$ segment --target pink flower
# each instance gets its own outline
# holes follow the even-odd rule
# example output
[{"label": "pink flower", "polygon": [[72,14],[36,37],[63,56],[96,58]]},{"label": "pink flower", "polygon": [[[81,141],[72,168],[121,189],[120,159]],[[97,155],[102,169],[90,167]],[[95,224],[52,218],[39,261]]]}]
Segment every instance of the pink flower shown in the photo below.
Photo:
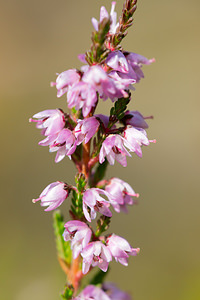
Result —
[{"label": "pink flower", "polygon": [[129,69],[129,67],[127,61],[125,57],[121,51],[114,51],[110,52],[106,60],[106,64],[113,69],[113,70],[122,72],[123,73],[128,73]]},{"label": "pink flower", "polygon": [[110,164],[110,165],[114,165],[115,159],[123,166],[126,167],[127,165],[126,156],[131,156],[129,152],[126,149],[123,144],[125,140],[120,135],[116,134],[114,135],[112,134],[108,136],[102,144],[102,146],[100,150],[99,158],[99,162],[102,163],[104,162],[105,158],[105,156]]},{"label": "pink flower", "polygon": [[82,79],[85,82],[92,85],[99,94],[101,99],[105,100],[109,98],[114,101],[115,100],[122,97],[127,97],[128,95],[126,91],[125,92],[123,88],[117,86],[112,78],[110,78],[108,74],[104,71],[102,67],[96,65],[89,68],[88,69],[83,76]]},{"label": "pink flower", "polygon": [[[98,287],[93,285],[89,285],[73,300],[111,300],[109,296],[101,289]],[[127,299],[123,299],[121,300],[125,300]],[[127,300],[129,300],[128,298]]]},{"label": "pink flower", "polygon": [[40,195],[39,198],[31,200],[34,202],[32,203],[34,203],[40,200],[41,202],[41,206],[50,206],[44,210],[46,211],[50,211],[55,209],[60,206],[67,197],[68,197],[69,193],[69,189],[65,183],[57,181],[50,184],[46,187]]},{"label": "pink flower", "polygon": [[96,91],[94,87],[89,83],[91,82],[85,83],[87,82],[80,81],[69,88],[67,93],[67,97],[68,107],[70,108],[75,107],[76,110],[82,109],[83,116],[86,117],[90,112],[92,108],[96,105],[97,99]]},{"label": "pink flower", "polygon": [[77,145],[80,145],[83,141],[86,143],[94,136],[98,129],[100,124],[98,120],[94,117],[92,117],[82,120],[78,120],[78,123],[74,130],[74,133],[77,140]]},{"label": "pink flower", "polygon": [[[90,222],[91,222],[91,219],[95,219],[96,217],[96,213],[99,212],[104,215],[110,217],[113,215],[109,209],[111,197],[107,192],[101,189],[97,188],[90,188],[92,189],[88,189],[84,192],[83,199],[83,211],[86,219]],[[105,200],[104,198],[99,195],[102,194],[106,196],[109,200],[110,201]],[[88,211],[89,208],[89,213]]]},{"label": "pink flower", "polygon": [[105,272],[107,271],[109,262],[112,260],[112,256],[110,251],[102,242],[98,241],[94,242],[92,242],[87,245],[83,250],[81,253],[81,255],[83,258],[82,270],[83,274],[85,274],[89,271],[91,264],[92,266],[93,267],[98,266],[101,270]]},{"label": "pink flower", "polygon": [[76,143],[74,134],[69,129],[65,128],[58,134],[58,136],[54,140],[52,144],[50,144],[50,152],[54,152],[57,151],[57,154],[55,160],[56,163],[62,160],[66,155],[70,157],[68,158],[71,158],[71,155],[75,152],[76,148]]},{"label": "pink flower", "polygon": [[[131,127],[132,128],[127,128],[124,132],[124,138],[125,140],[124,144],[131,152],[135,152],[139,157],[142,157],[142,153],[141,146],[144,145],[146,146],[150,144],[150,142],[147,137],[146,131],[145,130],[141,128],[137,128]],[[154,141],[151,142],[155,142],[155,139]]]},{"label": "pink flower", "polygon": [[138,83],[140,79],[144,77],[144,75],[141,69],[143,64],[149,65],[151,63],[155,61],[155,59],[150,59],[150,60],[141,55],[134,53],[128,52],[124,52],[124,54],[130,67],[135,74],[136,76],[136,80]]},{"label": "pink flower", "polygon": [[101,114],[96,114],[95,117],[100,119],[103,123],[106,129],[108,127],[109,121],[109,116]]},{"label": "pink flower", "polygon": [[130,75],[130,71],[129,73],[124,73],[116,71],[112,71],[109,73],[109,77],[114,81],[116,87],[120,90],[125,92],[124,97],[127,97],[128,94],[124,91],[130,89],[134,90],[134,87],[131,85],[137,82],[136,81],[135,76]]},{"label": "pink flower", "polygon": [[80,221],[75,220],[67,222],[65,225],[64,224],[65,230],[63,234],[64,240],[67,241],[71,240],[71,247],[73,251],[73,257],[74,259],[77,258],[80,253],[88,244],[90,240],[92,233],[91,229],[84,223]]},{"label": "pink flower", "polygon": [[31,118],[30,117],[29,122],[34,122],[38,123],[36,125],[37,128],[42,129],[42,134],[46,136],[48,136],[53,135],[58,133],[64,128],[65,124],[65,120],[64,113],[59,109],[54,109],[50,110],[45,110],[34,115],[33,118],[35,118],[39,120],[35,120]]},{"label": "pink flower", "polygon": [[119,213],[121,211],[119,210],[123,210],[124,212],[128,212],[127,211],[126,205],[132,205],[133,203],[132,197],[138,197],[139,195],[140,194],[136,194],[129,184],[125,182],[118,178],[112,178],[109,182],[108,186],[107,184],[105,188],[105,189],[112,197],[110,201],[111,205],[114,207],[115,211]]},{"label": "pink flower", "polygon": [[128,264],[128,259],[129,255],[134,256],[135,256],[139,253],[140,249],[138,248],[132,248],[129,244],[125,239],[114,234],[113,234],[107,238],[106,244],[110,251],[112,255],[115,259],[116,261],[121,263],[122,265],[127,266]]},{"label": "pink flower", "polygon": [[149,118],[153,118],[151,117],[145,117],[147,118],[143,117],[143,115],[138,111],[126,111],[124,119],[125,120],[125,124],[128,125],[132,125],[130,126],[146,129],[149,127],[145,120],[145,119]]},{"label": "pink flower", "polygon": [[51,85],[52,86],[54,86],[55,85],[57,89],[57,95],[58,99],[60,97],[68,91],[69,86],[71,86],[76,83],[80,81],[80,73],[75,69],[70,69],[68,70],[63,72],[59,74],[56,80],[56,82],[52,82]]},{"label": "pink flower", "polygon": [[115,284],[113,283],[109,283],[105,282],[102,287],[104,291],[108,294],[111,300],[131,300],[131,296],[127,293],[117,288]]},{"label": "pink flower", "polygon": [[110,15],[109,17],[109,15],[105,7],[103,6],[101,7],[100,12],[100,20],[98,23],[98,21],[94,18],[92,18],[92,23],[94,27],[94,28],[97,32],[98,30],[99,23],[100,22],[102,22],[104,18],[108,18],[110,17],[111,21],[111,23],[109,33],[111,34],[115,34],[117,29],[119,25],[119,23],[116,23],[117,19],[117,14],[114,10],[115,8],[116,2],[112,2],[111,10]]}]

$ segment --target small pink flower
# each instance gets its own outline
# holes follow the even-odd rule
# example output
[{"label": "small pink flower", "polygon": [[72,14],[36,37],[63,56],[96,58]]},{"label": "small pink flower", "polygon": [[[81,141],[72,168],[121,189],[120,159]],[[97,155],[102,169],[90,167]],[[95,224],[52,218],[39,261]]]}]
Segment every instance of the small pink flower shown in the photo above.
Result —
[{"label": "small pink flower", "polygon": [[109,116],[101,114],[96,114],[95,117],[100,119],[103,123],[104,127],[107,128],[109,123]]},{"label": "small pink flower", "polygon": [[82,120],[78,120],[78,123],[74,130],[74,133],[77,140],[77,145],[80,145],[83,141],[86,143],[94,136],[98,129],[100,124],[98,120],[94,117],[92,117]]},{"label": "small pink flower", "polygon": [[69,88],[67,93],[67,97],[68,107],[71,108],[75,107],[76,110],[82,109],[83,116],[86,117],[90,112],[92,108],[96,105],[97,99],[96,91],[94,87],[89,83],[91,82],[85,83],[87,82],[80,81]]},{"label": "small pink flower", "polygon": [[55,160],[56,163],[61,161],[66,155],[70,157],[68,158],[71,158],[71,155],[75,152],[76,148],[76,142],[74,134],[69,129],[65,128],[58,134],[58,136],[54,140],[52,144],[50,144],[50,152],[54,152],[57,151],[57,154]]},{"label": "small pink flower", "polygon": [[[74,300],[111,300],[109,296],[101,289],[99,287],[92,285],[90,285],[85,288],[84,289]],[[121,300],[125,300],[127,299],[123,299]],[[129,300],[128,298],[127,300]]]},{"label": "small pink flower", "polygon": [[109,18],[109,16],[111,20],[110,31],[109,29],[109,34],[115,34],[117,29],[119,25],[119,23],[117,23],[117,14],[114,10],[115,8],[116,2],[113,1],[112,4],[110,13],[110,17],[105,7],[103,6],[101,7],[100,12],[100,21],[98,22],[95,18],[92,18],[92,23],[94,27],[94,28],[97,32],[99,30],[98,26],[99,26],[99,22],[100,22],[102,22],[104,18]]},{"label": "small pink flower", "polygon": [[[97,188],[90,188],[92,189],[88,189],[84,192],[83,199],[83,211],[86,219],[90,222],[91,222],[91,219],[95,219],[96,217],[96,213],[99,212],[104,215],[110,217],[113,215],[109,209],[110,205],[110,202],[112,196],[110,195],[105,191],[101,189]],[[99,195],[102,194],[106,196],[109,200],[109,201],[105,200],[104,198]],[[88,210],[89,208],[89,212]]]},{"label": "small pink flower", "polygon": [[128,94],[127,94],[125,90],[131,89],[134,90],[134,87],[131,85],[136,83],[136,81],[135,76],[130,76],[130,72],[128,73],[124,73],[116,71],[112,71],[109,73],[109,77],[114,81],[115,85],[120,91],[124,91],[124,93],[123,97],[127,97]]},{"label": "small pink flower", "polygon": [[124,146],[124,144],[125,140],[120,135],[116,134],[114,135],[112,134],[108,136],[102,144],[102,146],[100,150],[99,158],[99,162],[102,163],[104,162],[105,158],[105,156],[110,164],[110,165],[114,165],[115,161],[115,158],[122,166],[126,167],[127,165],[126,156],[131,156]]},{"label": "small pink flower", "polygon": [[131,300],[131,296],[127,293],[117,288],[115,284],[113,283],[109,283],[105,282],[102,287],[104,291],[108,294],[111,300]]},{"label": "small pink flower", "polygon": [[136,127],[146,129],[149,127],[145,120],[146,119],[152,118],[151,116],[149,117],[145,117],[147,118],[143,117],[143,115],[138,111],[126,111],[124,119],[125,119],[125,123],[126,125],[130,125],[134,127]]},{"label": "small pink flower", "polygon": [[129,69],[129,67],[127,61],[125,57],[121,51],[114,51],[110,52],[106,60],[106,64],[113,69],[113,70],[122,72],[123,73],[128,73]]},{"label": "small pink flower", "polygon": [[[127,128],[124,132],[124,137],[125,141],[124,144],[131,152],[135,152],[139,157],[142,157],[142,153],[141,146],[144,145],[146,146],[150,144],[151,141],[150,141],[148,140],[147,135],[145,130],[141,128],[137,128],[131,127],[132,128]],[[152,141],[152,142],[156,142],[154,141]]]},{"label": "small pink flower", "polygon": [[112,255],[115,259],[116,261],[121,263],[122,265],[127,266],[128,264],[128,259],[129,255],[134,256],[135,256],[139,253],[140,249],[138,248],[132,248],[129,244],[125,239],[114,234],[113,234],[107,238],[106,243],[106,244],[110,251]]},{"label": "small pink flower", "polygon": [[132,205],[133,203],[132,197],[138,197],[139,195],[140,194],[136,194],[129,184],[125,182],[118,178],[112,178],[106,186],[105,189],[112,197],[110,201],[111,204],[115,210],[115,211],[119,213],[121,209],[122,210],[125,212],[127,212],[126,204],[127,205]]},{"label": "small pink flower", "polygon": [[144,75],[141,69],[143,64],[149,65],[150,64],[156,60],[154,59],[150,59],[150,60],[141,55],[134,53],[128,52],[124,52],[125,56],[130,67],[135,74],[136,76],[136,80],[138,83],[140,79],[144,77]]},{"label": "small pink flower", "polygon": [[40,195],[39,198],[31,200],[34,202],[41,201],[41,206],[47,206],[49,207],[44,210],[46,211],[50,211],[55,209],[60,206],[67,197],[68,197],[69,193],[69,189],[65,183],[57,181],[50,184],[46,187]]},{"label": "small pink flower", "polygon": [[67,241],[71,240],[71,247],[73,251],[73,257],[74,259],[77,258],[80,253],[88,244],[90,240],[92,233],[91,229],[84,223],[80,221],[75,220],[67,222],[65,225],[64,224],[65,230],[63,234],[64,240]]},{"label": "small pink flower", "polygon": [[103,5],[100,9],[100,20],[99,22],[94,18],[91,19],[93,20],[91,20],[95,30],[98,31],[99,29],[98,27],[99,23],[100,22],[100,23],[102,22],[104,18],[109,18],[109,15],[105,7]]},{"label": "small pink flower", "polygon": [[82,270],[83,274],[85,274],[89,271],[91,264],[92,266],[93,267],[98,266],[101,270],[105,272],[107,271],[109,262],[112,260],[112,256],[110,251],[102,242],[98,241],[94,242],[92,242],[87,245],[83,250],[81,253],[81,255],[83,258]]},{"label": "small pink flower", "polygon": [[33,118],[35,118],[39,120],[35,120],[31,118],[30,117],[29,122],[34,122],[38,123],[36,125],[37,128],[42,129],[42,134],[46,136],[48,136],[53,135],[58,133],[64,128],[65,124],[65,120],[64,113],[59,109],[54,109],[50,110],[45,110],[34,115]]},{"label": "small pink flower", "polygon": [[79,72],[75,69],[70,69],[68,70],[63,72],[59,74],[56,80],[56,82],[52,82],[51,85],[52,86],[54,86],[55,85],[57,89],[57,95],[58,99],[60,97],[68,91],[69,86],[71,86],[76,83],[80,81],[80,76]]},{"label": "small pink flower", "polygon": [[92,85],[99,94],[101,99],[105,100],[109,98],[113,101],[119,98],[128,96],[127,92],[122,88],[117,86],[112,78],[110,78],[108,74],[104,71],[102,67],[96,65],[91,67],[85,72],[85,73],[82,78],[83,81],[88,83]]}]

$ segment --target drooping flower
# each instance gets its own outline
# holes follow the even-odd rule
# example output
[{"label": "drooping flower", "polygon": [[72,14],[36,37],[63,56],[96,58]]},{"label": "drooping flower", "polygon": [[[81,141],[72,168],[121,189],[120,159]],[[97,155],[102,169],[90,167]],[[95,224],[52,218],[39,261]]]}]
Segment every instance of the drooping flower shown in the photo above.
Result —
[{"label": "drooping flower", "polygon": [[77,121],[78,123],[74,130],[74,134],[77,140],[77,145],[80,145],[83,141],[86,143],[92,138],[98,129],[100,124],[98,120],[94,117],[91,117],[83,120],[79,120]]},{"label": "drooping flower", "polygon": [[68,197],[70,189],[65,183],[57,181],[50,184],[46,187],[37,199],[32,199],[33,203],[36,203],[37,201],[41,201],[41,206],[47,206],[49,207],[44,210],[46,211],[50,211],[55,209],[60,206],[67,197]]},{"label": "drooping flower", "polygon": [[110,52],[106,60],[106,64],[110,67],[116,71],[119,71],[123,73],[128,73],[129,69],[128,63],[124,55],[121,51],[113,51],[111,52]]},{"label": "drooping flower", "polygon": [[73,220],[68,222],[64,224],[65,230],[63,236],[64,240],[67,241],[71,240],[71,247],[73,251],[73,257],[74,259],[77,258],[80,253],[88,244],[90,240],[92,233],[91,229],[86,225],[86,223],[76,220]]},{"label": "drooping flower", "polygon": [[91,265],[93,267],[98,266],[101,270],[105,272],[107,271],[109,262],[112,260],[112,256],[110,251],[102,242],[98,241],[94,242],[92,242],[87,245],[83,250],[81,253],[81,255],[83,258],[82,270],[83,274],[86,274],[89,270]]},{"label": "drooping flower", "polygon": [[[33,117],[34,119],[30,118],[29,121],[30,122],[35,122],[37,123],[36,126],[38,129],[42,129],[42,135],[47,136],[54,135],[58,133],[64,128],[65,124],[65,119],[63,111],[59,109],[52,109],[48,110],[45,110],[34,115]],[[39,120],[35,120],[35,119],[37,119]]]},{"label": "drooping flower", "polygon": [[141,78],[144,78],[144,75],[141,69],[143,64],[149,65],[150,64],[156,60],[154,59],[148,59],[145,57],[139,54],[134,53],[130,52],[124,52],[124,54],[126,58],[129,65],[129,68],[132,68],[132,71],[135,73],[136,77],[136,82],[139,82]]},{"label": "drooping flower", "polygon": [[[105,191],[101,189],[97,188],[90,188],[92,189],[88,189],[84,192],[83,199],[83,211],[86,219],[90,222],[91,222],[91,219],[95,219],[96,217],[96,213],[99,212],[104,215],[110,217],[112,216],[112,214],[110,210],[109,211],[111,197],[113,197],[110,194]],[[104,198],[100,196],[101,194],[106,196],[109,200],[105,200]]]},{"label": "drooping flower", "polygon": [[124,144],[131,152],[135,152],[139,157],[142,157],[142,153],[141,146],[144,145],[146,146],[150,144],[150,142],[155,142],[155,140],[150,141],[149,139],[148,141],[147,135],[145,130],[141,128],[129,127],[131,128],[127,128],[124,132],[124,137],[125,141]]},{"label": "drooping flower", "polygon": [[126,111],[125,114],[124,119],[124,123],[127,125],[132,125],[130,126],[146,129],[149,127],[145,120],[146,119],[153,118],[152,116],[148,117],[145,118],[139,111]]},{"label": "drooping flower", "polygon": [[91,66],[84,74],[82,78],[82,81],[87,82],[87,83],[92,85],[99,94],[101,99],[105,100],[109,98],[113,101],[119,98],[128,96],[127,92],[122,87],[118,87],[114,80],[103,70],[103,68],[98,65],[94,65],[96,66]]},{"label": "drooping flower", "polygon": [[116,261],[121,263],[122,265],[127,266],[128,264],[128,259],[129,255],[134,256],[135,256],[139,253],[140,249],[138,248],[132,248],[128,242],[123,238],[114,234],[113,234],[109,236],[106,241],[106,244],[110,251],[112,255],[115,259]]},{"label": "drooping flower", "polygon": [[126,156],[131,156],[124,146],[124,144],[125,140],[120,135],[116,134],[112,134],[108,136],[102,144],[102,146],[100,150],[99,158],[99,162],[102,163],[105,161],[105,156],[110,164],[110,165],[114,165],[115,161],[115,158],[122,166],[126,167],[127,165]]},{"label": "drooping flower", "polygon": [[80,76],[81,78],[79,71],[75,69],[70,69],[58,74],[56,81],[57,82],[51,82],[51,86],[56,86],[57,90],[57,95],[58,99],[60,97],[68,91],[68,88],[74,84],[78,83],[80,80]]},{"label": "drooping flower", "polygon": [[55,160],[56,163],[61,161],[66,155],[70,158],[73,153],[75,152],[76,148],[76,141],[73,132],[66,128],[64,128],[58,135],[50,145],[50,152],[54,152],[57,151],[57,154]]},{"label": "drooping flower", "polygon": [[112,205],[116,212],[120,212],[120,210],[127,212],[127,205],[131,205],[133,204],[133,200],[132,197],[137,197],[140,195],[134,192],[134,191],[129,184],[118,178],[112,178],[106,186],[105,189],[112,197],[110,201],[111,205]]},{"label": "drooping flower", "polygon": [[102,286],[102,288],[109,296],[111,300],[131,300],[131,296],[127,293],[121,290],[113,283],[108,282],[104,282]]},{"label": "drooping flower", "polygon": [[95,106],[97,101],[97,97],[95,88],[90,82],[86,82],[80,81],[69,88],[67,93],[67,97],[68,107],[71,108],[75,107],[76,110],[82,109],[83,116],[85,117],[90,113],[91,109]]},{"label": "drooping flower", "polygon": [[[83,289],[83,291],[73,300],[111,300],[111,299],[103,290],[96,286],[92,285],[88,285],[87,287]],[[125,300],[127,299],[123,299],[121,300]],[[128,298],[127,300],[129,300]]]}]

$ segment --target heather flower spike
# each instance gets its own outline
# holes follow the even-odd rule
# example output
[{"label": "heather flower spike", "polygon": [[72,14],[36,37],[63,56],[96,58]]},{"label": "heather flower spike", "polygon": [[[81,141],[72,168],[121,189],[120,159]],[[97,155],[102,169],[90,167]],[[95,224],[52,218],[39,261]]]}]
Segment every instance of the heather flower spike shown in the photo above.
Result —
[{"label": "heather flower spike", "polygon": [[[133,16],[136,9],[136,0],[125,0],[121,16],[118,18],[115,10],[116,2],[112,2],[110,12],[102,5],[99,20],[92,18],[94,30],[91,37],[92,43],[90,49],[78,57],[83,64],[79,69],[71,68],[60,72],[51,84],[57,91],[57,97],[66,108],[62,109],[47,109],[35,114],[29,121],[36,123],[36,128],[41,129],[42,140],[38,144],[49,147],[49,152],[56,152],[55,162],[57,163],[63,160],[66,156],[70,158],[77,170],[74,186],[60,181],[53,182],[46,187],[37,199],[33,199],[34,203],[40,201],[41,206],[45,206],[45,211],[50,211],[61,207],[64,213],[66,209],[63,203],[67,198],[69,214],[63,214],[57,209],[54,213],[54,226],[59,264],[68,278],[61,299],[72,300],[131,300],[131,296],[117,288],[114,283],[106,283],[105,278],[112,260],[127,266],[130,256],[136,256],[141,249],[131,247],[127,240],[109,231],[109,226],[112,220],[112,216],[117,213],[118,222],[121,223],[119,213],[123,211],[127,213],[132,209],[131,205],[135,204],[139,194],[134,191],[130,184],[117,177],[105,178],[107,165],[114,165],[116,160],[123,167],[127,167],[127,157],[134,153],[141,158],[144,147],[156,142],[147,136],[148,121],[152,116],[145,117],[139,111],[129,109],[127,105],[132,104],[132,96],[137,85],[144,76],[143,67],[155,61],[138,54],[124,50],[121,45],[122,40],[126,36],[128,28],[133,24]],[[109,112],[96,112],[99,102],[103,107],[104,101],[108,101],[111,107]],[[84,282],[85,289],[81,290],[82,279],[93,269],[97,273],[91,273],[90,282],[87,286],[87,276]],[[71,172],[68,166],[67,173]]]}]

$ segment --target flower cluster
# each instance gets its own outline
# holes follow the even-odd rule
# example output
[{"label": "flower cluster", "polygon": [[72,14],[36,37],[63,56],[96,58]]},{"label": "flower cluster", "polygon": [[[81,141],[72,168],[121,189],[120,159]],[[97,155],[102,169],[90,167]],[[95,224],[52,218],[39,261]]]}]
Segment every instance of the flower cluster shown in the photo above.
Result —
[{"label": "flower cluster", "polygon": [[[136,8],[136,0],[125,0],[125,5],[118,23],[115,9],[115,2],[112,3],[110,15],[103,6],[100,12],[100,20],[91,19],[95,30],[92,36],[92,45],[90,50],[78,58],[85,64],[79,69],[69,69],[58,74],[56,81],[50,84],[56,87],[58,99],[66,94],[68,110],[67,114],[61,109],[53,109],[45,110],[34,115],[29,121],[34,122],[44,138],[38,144],[42,146],[49,146],[49,152],[57,152],[55,162],[59,162],[66,156],[73,160],[78,171],[74,186],[61,181],[53,182],[46,187],[37,199],[33,199],[34,203],[40,200],[41,206],[46,206],[45,211],[56,210],[71,195],[70,220],[65,223],[60,214],[54,225],[56,235],[59,260],[61,265],[67,276],[69,285],[63,295],[63,299],[95,299],[110,300],[115,299],[130,300],[130,296],[119,290],[113,285],[98,280],[97,284],[102,284],[102,289],[93,284],[88,286],[78,295],[76,294],[82,277],[97,266],[101,271],[106,272],[110,263],[113,259],[127,267],[129,256],[136,256],[141,249],[131,247],[127,240],[113,233],[103,234],[108,230],[113,212],[128,212],[128,206],[134,204],[138,195],[127,182],[115,177],[108,180],[103,179],[108,164],[113,165],[117,160],[122,166],[127,167],[126,155],[130,157],[134,152],[138,157],[142,157],[142,147],[156,141],[148,139],[146,131],[148,127],[146,120],[153,116],[144,117],[140,112],[127,110],[127,106],[131,99],[131,91],[144,75],[142,71],[142,66],[151,64],[155,59],[148,59],[141,55],[123,50],[120,43],[126,34],[127,29],[132,23],[132,16]],[[111,99],[112,107],[109,115],[95,114],[98,102]],[[97,218],[96,229],[91,223]]]}]

